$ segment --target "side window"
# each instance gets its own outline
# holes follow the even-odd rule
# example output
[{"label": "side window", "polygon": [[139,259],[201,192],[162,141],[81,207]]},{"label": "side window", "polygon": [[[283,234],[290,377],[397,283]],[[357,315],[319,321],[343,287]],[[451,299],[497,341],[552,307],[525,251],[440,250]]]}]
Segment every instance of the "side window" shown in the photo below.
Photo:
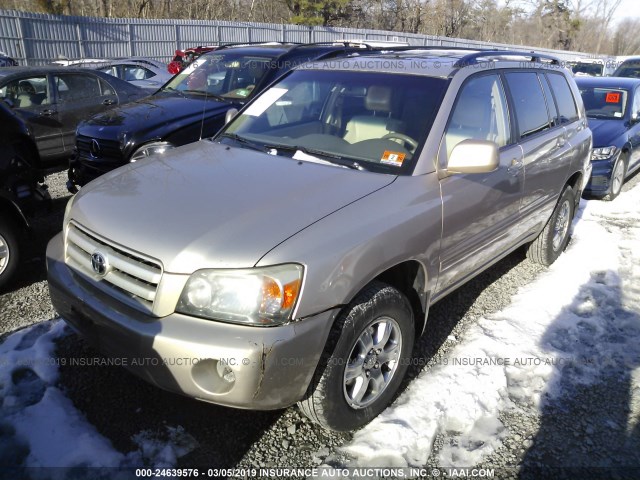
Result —
[{"label": "side window", "polygon": [[550,123],[544,97],[537,74],[533,72],[514,72],[505,74],[506,80],[512,95],[516,117],[521,138],[525,138],[550,128]]},{"label": "side window", "polygon": [[547,108],[552,122],[552,126],[556,126],[560,125],[560,118],[553,95],[549,86],[545,75],[538,75],[538,77],[542,86],[547,103]]},{"label": "side window", "polygon": [[124,75],[124,80],[129,81],[142,80],[150,78],[156,75],[153,72],[143,67],[136,65],[123,65]]},{"label": "side window", "polygon": [[631,115],[636,114],[640,112],[640,87],[639,87],[635,89],[633,102],[632,106]]},{"label": "side window", "polygon": [[488,140],[497,143],[500,147],[508,144],[510,140],[510,127],[507,104],[500,77],[496,75],[484,75],[473,78],[464,85],[457,99],[446,130],[444,139],[448,157],[456,144],[467,139]]},{"label": "side window", "polygon": [[113,87],[110,85],[105,81],[101,79],[99,79],[100,86],[101,90],[103,96],[115,95],[116,93]]},{"label": "side window", "polygon": [[100,71],[113,76],[116,77],[118,76],[117,67],[115,66],[111,66],[100,69],[98,70]]},{"label": "side window", "polygon": [[0,97],[9,100],[14,104],[16,108],[28,108],[42,105],[46,105],[50,103],[50,96],[48,90],[47,76],[37,76],[24,78],[12,81],[0,89]]},{"label": "side window", "polygon": [[58,92],[58,96],[61,102],[70,102],[79,101],[101,96],[100,86],[99,88],[98,78],[92,75],[78,74],[62,74],[53,77]]},{"label": "side window", "polygon": [[553,74],[549,73],[547,77],[555,96],[558,106],[560,117],[560,123],[564,124],[572,122],[578,119],[578,113],[572,92],[565,78],[562,74]]}]

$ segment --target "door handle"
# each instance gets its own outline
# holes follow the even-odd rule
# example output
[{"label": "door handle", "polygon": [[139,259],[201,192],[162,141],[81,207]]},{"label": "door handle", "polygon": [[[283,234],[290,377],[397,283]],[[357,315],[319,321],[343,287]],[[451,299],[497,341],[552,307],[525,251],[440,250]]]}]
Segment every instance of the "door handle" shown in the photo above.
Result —
[{"label": "door handle", "polygon": [[44,109],[46,110],[42,110],[39,114],[41,116],[51,116],[58,113],[57,112],[57,111],[53,109]]},{"label": "door handle", "polygon": [[110,99],[106,99],[101,103],[104,105],[112,105],[114,104],[114,100]]},{"label": "door handle", "polygon": [[512,158],[510,165],[507,170],[509,174],[514,175],[514,176],[519,174],[520,170],[524,167],[524,163],[522,158],[514,158],[513,160]]}]

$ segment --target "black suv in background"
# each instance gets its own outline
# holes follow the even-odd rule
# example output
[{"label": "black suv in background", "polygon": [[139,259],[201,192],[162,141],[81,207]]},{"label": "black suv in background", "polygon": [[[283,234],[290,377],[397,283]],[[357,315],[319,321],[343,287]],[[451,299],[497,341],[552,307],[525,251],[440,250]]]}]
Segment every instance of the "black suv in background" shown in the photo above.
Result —
[{"label": "black suv in background", "polygon": [[50,199],[46,186],[42,185],[43,178],[41,173],[31,164],[31,150],[24,139],[29,137],[29,128],[26,122],[17,115],[4,101],[0,101],[0,159],[0,290],[7,282],[16,270],[19,261],[22,236],[29,227],[30,219],[37,210],[47,203]]},{"label": "black suv in background", "polygon": [[327,59],[350,53],[372,51],[366,44],[292,44],[268,43],[246,46],[224,46],[201,56],[150,97],[93,117],[78,126],[76,139],[77,155],[70,161],[68,189],[73,192],[93,179],[120,166],[215,134],[224,125],[226,112],[232,108],[240,108],[281,75],[294,67],[311,60]]}]

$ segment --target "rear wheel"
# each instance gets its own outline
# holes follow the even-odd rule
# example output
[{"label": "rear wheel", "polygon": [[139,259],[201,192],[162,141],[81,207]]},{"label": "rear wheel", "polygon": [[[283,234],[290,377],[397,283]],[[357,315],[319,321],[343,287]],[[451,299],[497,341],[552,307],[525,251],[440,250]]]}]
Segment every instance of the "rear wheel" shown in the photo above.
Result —
[{"label": "rear wheel", "polygon": [[610,192],[602,199],[608,201],[614,200],[620,193],[623,185],[626,174],[627,168],[627,162],[626,155],[621,154],[615,164],[612,172]]},{"label": "rear wheel", "polygon": [[20,232],[16,224],[5,218],[0,218],[0,289],[2,289],[16,271],[19,259],[19,249],[18,238]]},{"label": "rear wheel", "polygon": [[308,390],[307,398],[298,404],[302,412],[313,421],[331,430],[346,431],[361,427],[377,416],[392,400],[404,376],[411,357],[415,332],[412,309],[406,297],[395,288],[380,282],[373,282],[355,298],[336,321],[319,367]]},{"label": "rear wheel", "polygon": [[567,185],[563,191],[561,196],[549,220],[544,228],[537,238],[530,245],[527,252],[528,258],[535,262],[546,266],[550,265],[555,261],[565,248],[569,239],[569,230],[574,215],[575,207],[575,196],[572,188]]}]

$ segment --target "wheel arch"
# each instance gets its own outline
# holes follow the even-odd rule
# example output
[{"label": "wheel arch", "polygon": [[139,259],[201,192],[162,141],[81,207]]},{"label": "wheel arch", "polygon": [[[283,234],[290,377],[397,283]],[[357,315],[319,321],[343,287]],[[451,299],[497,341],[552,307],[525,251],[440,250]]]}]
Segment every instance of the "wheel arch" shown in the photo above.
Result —
[{"label": "wheel arch", "polygon": [[414,317],[416,339],[422,334],[426,326],[426,321],[429,303],[429,293],[427,289],[427,270],[423,264],[416,260],[407,260],[386,269],[379,273],[366,284],[363,288],[358,290],[347,303],[349,303],[363,290],[372,282],[376,281],[380,281],[389,285],[395,288],[406,296],[409,301],[413,311]]}]

